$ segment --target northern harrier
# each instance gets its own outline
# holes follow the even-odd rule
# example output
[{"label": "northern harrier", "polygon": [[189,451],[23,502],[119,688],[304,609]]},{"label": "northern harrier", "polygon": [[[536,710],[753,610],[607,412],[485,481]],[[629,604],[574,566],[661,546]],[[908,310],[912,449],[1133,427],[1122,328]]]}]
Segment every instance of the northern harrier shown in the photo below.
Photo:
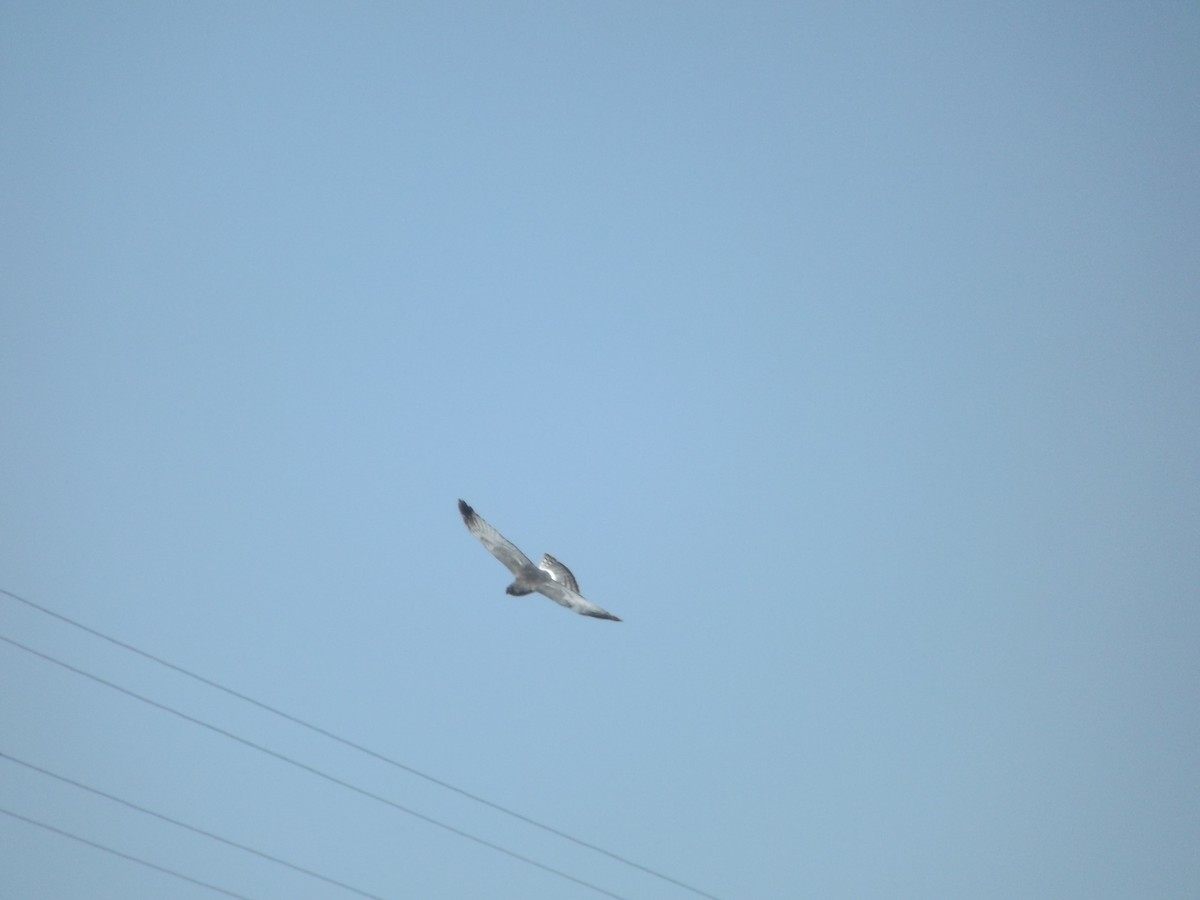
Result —
[{"label": "northern harrier", "polygon": [[582,597],[577,582],[568,568],[549,554],[545,554],[537,567],[515,546],[484,520],[467,504],[459,499],[458,508],[469,531],[478,538],[489,551],[512,572],[516,580],[506,588],[506,593],[516,596],[538,592],[581,615],[616,621],[620,619]]}]

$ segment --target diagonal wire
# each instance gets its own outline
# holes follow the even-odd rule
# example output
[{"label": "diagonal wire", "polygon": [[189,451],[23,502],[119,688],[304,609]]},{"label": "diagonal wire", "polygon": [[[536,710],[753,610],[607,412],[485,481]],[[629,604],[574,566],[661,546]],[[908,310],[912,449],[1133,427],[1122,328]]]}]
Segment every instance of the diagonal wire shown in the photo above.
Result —
[{"label": "diagonal wire", "polygon": [[4,808],[0,808],[1,813],[116,856],[218,893],[240,900],[253,900],[246,896],[203,881],[177,871],[101,844],[75,834]]},{"label": "diagonal wire", "polygon": [[0,751],[0,757],[27,768],[125,806],[129,808],[262,858],[371,900],[386,900],[376,895],[359,889],[340,881],[200,828],[188,824],[67,777]]},{"label": "diagonal wire", "polygon": [[0,640],[60,667],[199,726],[293,766],[339,786],[369,798],[468,840],[617,900],[627,900],[619,895],[565,872],[448,824],[351,783],[217,726],[144,696],[0,634]]},{"label": "diagonal wire", "polygon": [[710,900],[722,899],[670,876],[586,841],[452,784],[249,696],[102,632],[0,587],[1,593],[47,615],[190,678],[364,754],[458,794],[539,829]]}]

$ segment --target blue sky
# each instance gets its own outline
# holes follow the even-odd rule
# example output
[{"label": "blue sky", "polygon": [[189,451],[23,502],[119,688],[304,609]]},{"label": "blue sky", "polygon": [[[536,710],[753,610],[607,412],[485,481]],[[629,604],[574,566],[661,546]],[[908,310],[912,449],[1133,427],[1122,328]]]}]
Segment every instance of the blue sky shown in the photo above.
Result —
[{"label": "blue sky", "polygon": [[[1193,896],[1200,881],[1200,419],[1199,12],[1192,4],[115,4],[14,4],[0,10],[0,510],[0,587],[472,793],[721,897],[1104,898]],[[0,807],[253,899],[354,896],[37,773],[15,758],[384,897],[591,897],[599,893],[444,831],[3,642]],[[696,896],[316,735],[0,594],[0,635],[630,900]],[[0,883],[14,898],[221,896],[11,817],[0,815]],[[454,506],[460,496],[531,555],[553,552],[620,624],[577,617],[541,597],[506,597],[507,574],[465,530]]]}]

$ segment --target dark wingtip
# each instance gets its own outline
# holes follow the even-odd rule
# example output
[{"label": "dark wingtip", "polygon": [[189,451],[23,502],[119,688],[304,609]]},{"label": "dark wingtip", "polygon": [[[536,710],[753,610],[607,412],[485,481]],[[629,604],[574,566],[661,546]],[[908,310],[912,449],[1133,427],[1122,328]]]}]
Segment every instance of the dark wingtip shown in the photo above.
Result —
[{"label": "dark wingtip", "polygon": [[458,503],[458,510],[465,520],[475,516],[474,511],[466,502],[459,498]]},{"label": "dark wingtip", "polygon": [[583,615],[599,619],[619,622],[624,621],[616,616],[603,611],[601,612],[584,612]]}]

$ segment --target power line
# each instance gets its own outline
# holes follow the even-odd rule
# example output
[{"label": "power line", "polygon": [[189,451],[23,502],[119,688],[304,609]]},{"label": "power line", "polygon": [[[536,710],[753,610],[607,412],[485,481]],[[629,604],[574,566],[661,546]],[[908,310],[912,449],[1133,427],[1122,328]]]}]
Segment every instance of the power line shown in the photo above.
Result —
[{"label": "power line", "polygon": [[0,634],[0,640],[26,652],[160,710],[164,711],[349,790],[384,804],[418,819],[537,868],[617,900],[628,900],[619,895],[565,872],[448,824],[351,783],[217,726],[144,696]]},{"label": "power line", "polygon": [[83,837],[48,824],[14,812],[4,808],[0,808],[1,813],[116,856],[218,893],[240,900],[254,900],[246,896],[203,881],[177,871],[98,843]]},{"label": "power line", "polygon": [[60,781],[171,824],[262,858],[371,900],[386,900],[381,897],[319,873],[181,821],[116,796],[0,751],[0,757]]},{"label": "power line", "polygon": [[722,899],[663,873],[584,840],[438,778],[238,691],[102,632],[5,589],[0,587],[0,592],[36,610],[169,669],[341,744],[539,829],[710,900]]}]

